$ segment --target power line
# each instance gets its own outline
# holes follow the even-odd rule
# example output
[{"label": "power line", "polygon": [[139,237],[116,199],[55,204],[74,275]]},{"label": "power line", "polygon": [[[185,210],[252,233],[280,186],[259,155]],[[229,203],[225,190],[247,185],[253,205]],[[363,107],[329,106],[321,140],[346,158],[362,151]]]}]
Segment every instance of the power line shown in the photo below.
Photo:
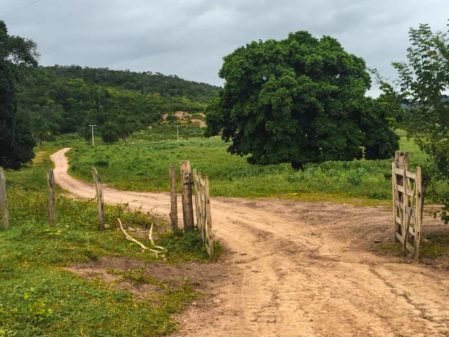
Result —
[{"label": "power line", "polygon": [[4,15],[3,16],[3,17],[7,17],[20,11],[37,3],[43,0],[35,0],[20,7]]}]

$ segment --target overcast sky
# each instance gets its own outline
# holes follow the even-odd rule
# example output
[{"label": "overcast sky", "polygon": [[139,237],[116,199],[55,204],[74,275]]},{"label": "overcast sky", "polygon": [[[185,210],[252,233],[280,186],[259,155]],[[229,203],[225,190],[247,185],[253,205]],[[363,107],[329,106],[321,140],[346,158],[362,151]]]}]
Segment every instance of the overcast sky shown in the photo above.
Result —
[{"label": "overcast sky", "polygon": [[290,31],[307,30],[316,36],[329,35],[337,38],[348,51],[364,58],[368,66],[377,68],[383,76],[393,78],[395,73],[390,62],[404,60],[408,41],[408,29],[422,23],[428,23],[436,30],[444,30],[449,14],[449,0],[443,0],[273,0],[162,0],[158,1],[152,0],[0,0],[0,18],[5,21],[11,34],[30,38],[37,43],[42,65],[75,65],[159,72],[166,74],[175,74],[186,79],[222,85],[218,74],[223,56],[252,40],[285,39]]}]

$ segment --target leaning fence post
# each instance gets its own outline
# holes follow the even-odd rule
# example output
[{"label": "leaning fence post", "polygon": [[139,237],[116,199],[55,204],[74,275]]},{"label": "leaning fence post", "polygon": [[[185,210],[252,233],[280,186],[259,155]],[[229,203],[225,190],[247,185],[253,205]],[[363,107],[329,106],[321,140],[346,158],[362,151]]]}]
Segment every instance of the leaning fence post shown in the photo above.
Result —
[{"label": "leaning fence post", "polygon": [[415,229],[414,244],[415,248],[414,257],[415,259],[419,259],[420,249],[421,229],[422,225],[423,203],[424,195],[422,179],[422,172],[421,167],[418,166],[416,169],[416,179],[415,181],[417,202],[415,212]]},{"label": "leaning fence post", "polygon": [[170,216],[170,222],[171,228],[174,232],[178,230],[178,224],[177,203],[177,198],[176,177],[176,168],[170,165],[169,169],[170,183],[171,187],[170,198],[171,203]]},{"label": "leaning fence post", "polygon": [[195,205],[194,208],[195,210],[194,219],[196,227],[198,228],[200,232],[202,227],[201,224],[200,210],[199,199],[199,188],[198,179],[199,179],[197,170],[193,168],[192,172],[192,176],[194,192]]},{"label": "leaning fence post", "polygon": [[98,172],[95,167],[92,167],[92,173],[94,181],[95,181],[96,191],[97,206],[98,212],[98,229],[100,230],[104,230],[105,228],[105,213],[104,209],[105,209],[104,205],[103,190],[102,188],[100,176],[99,177]]},{"label": "leaning fence post", "polygon": [[49,207],[49,225],[53,227],[56,223],[56,199],[55,186],[55,182],[54,173],[52,169],[50,169],[48,173],[48,179],[49,199],[48,205]]},{"label": "leaning fence post", "polygon": [[210,203],[209,184],[209,179],[207,175],[205,178],[205,189],[204,187],[205,192],[206,214],[206,221],[205,226],[206,232],[206,239],[208,252],[210,257],[213,257],[214,253],[214,240],[212,230],[212,224],[211,207]]},{"label": "leaning fence post", "polygon": [[181,165],[181,171],[182,193],[182,205],[183,213],[184,231],[192,231],[194,227],[193,211],[192,192],[192,181],[191,166],[189,161],[183,161]]},{"label": "leaning fence post", "polygon": [[0,168],[0,207],[2,215],[2,228],[6,230],[9,226],[9,218],[7,205],[6,184],[6,180],[4,172],[2,168]]}]

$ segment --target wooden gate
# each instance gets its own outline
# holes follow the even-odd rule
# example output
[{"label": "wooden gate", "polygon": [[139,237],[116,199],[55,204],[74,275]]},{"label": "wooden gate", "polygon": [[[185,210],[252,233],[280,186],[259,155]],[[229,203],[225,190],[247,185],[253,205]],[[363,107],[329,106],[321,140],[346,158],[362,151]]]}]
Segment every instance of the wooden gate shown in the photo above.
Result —
[{"label": "wooden gate", "polygon": [[212,257],[214,253],[214,237],[212,231],[212,223],[210,202],[209,191],[209,181],[207,176],[203,177],[195,170],[193,170],[193,176],[195,203],[195,211],[196,223],[197,227],[201,234],[203,242],[208,253]]},{"label": "wooden gate", "polygon": [[392,180],[393,208],[394,234],[395,240],[400,242],[403,246],[403,250],[409,250],[411,253],[414,258],[419,258],[419,252],[422,222],[423,198],[422,175],[420,167],[416,167],[416,172],[412,172],[408,170],[408,153],[396,151],[395,159],[392,165]]}]

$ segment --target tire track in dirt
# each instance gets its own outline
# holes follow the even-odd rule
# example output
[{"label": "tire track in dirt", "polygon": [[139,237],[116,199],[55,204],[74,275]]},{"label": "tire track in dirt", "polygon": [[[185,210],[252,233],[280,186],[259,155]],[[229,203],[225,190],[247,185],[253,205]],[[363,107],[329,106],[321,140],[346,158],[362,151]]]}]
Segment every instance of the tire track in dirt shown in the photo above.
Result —
[{"label": "tire track in dirt", "polygon": [[[434,271],[421,265],[401,263],[401,260],[376,256],[367,250],[367,244],[374,239],[391,237],[390,225],[391,213],[386,209],[370,207],[358,207],[325,203],[312,203],[270,200],[256,200],[212,198],[213,225],[217,236],[231,252],[225,263],[230,266],[227,280],[214,285],[214,300],[203,307],[193,306],[183,315],[180,336],[255,336],[259,337],[278,336],[286,337],[341,336],[449,336],[449,307],[447,300],[449,293],[449,274],[442,271]],[[169,194],[129,192],[106,188],[104,194],[107,203],[127,203],[132,207],[169,217]],[[92,186],[67,175],[68,164],[65,154],[69,149],[63,149],[50,156],[55,164],[55,177],[58,184],[76,197],[93,198],[94,191]]]}]

